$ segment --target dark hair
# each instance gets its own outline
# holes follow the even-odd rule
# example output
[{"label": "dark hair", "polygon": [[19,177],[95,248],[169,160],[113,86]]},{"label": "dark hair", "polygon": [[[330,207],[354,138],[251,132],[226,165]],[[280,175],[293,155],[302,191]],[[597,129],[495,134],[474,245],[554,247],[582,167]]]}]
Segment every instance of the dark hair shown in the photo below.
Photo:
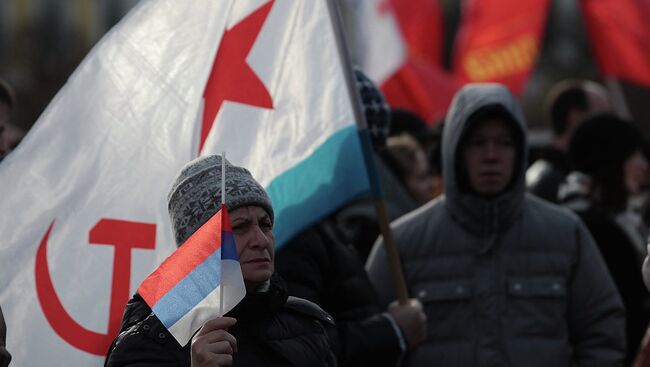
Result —
[{"label": "dark hair", "polygon": [[642,133],[634,122],[622,119],[610,113],[599,113],[585,119],[576,129],[571,137],[568,148],[569,154],[575,169],[592,177],[595,196],[594,199],[599,201],[605,207],[616,210],[623,210],[627,204],[628,194],[624,181],[624,165],[626,160],[638,150],[643,149],[645,145]]},{"label": "dark hair", "polygon": [[551,125],[554,132],[558,136],[563,134],[568,129],[567,118],[571,110],[579,110],[585,113],[589,108],[589,103],[587,94],[582,85],[578,82],[570,82],[559,85],[550,92],[545,102],[545,109],[550,119]]},{"label": "dark hair", "polygon": [[398,136],[406,133],[411,135],[418,141],[420,145],[426,145],[434,138],[434,133],[424,120],[414,113],[408,110],[399,108],[392,109],[392,117],[389,136]]},{"label": "dark hair", "polygon": [[413,169],[413,165],[417,155],[418,151],[424,152],[416,139],[409,134],[405,133],[403,135],[390,137],[387,141],[387,145],[382,154],[382,157],[388,167],[398,178],[404,185],[408,177]]}]

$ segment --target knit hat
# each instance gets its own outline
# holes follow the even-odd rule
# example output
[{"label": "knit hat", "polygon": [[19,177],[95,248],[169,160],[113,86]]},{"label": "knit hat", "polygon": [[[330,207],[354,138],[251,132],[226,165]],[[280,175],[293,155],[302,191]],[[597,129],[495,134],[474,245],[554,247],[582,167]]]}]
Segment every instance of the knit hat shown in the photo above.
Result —
[{"label": "knit hat", "polygon": [[[216,154],[198,158],[188,163],[181,171],[177,177],[168,195],[168,208],[176,242],[179,247],[183,243],[202,225],[221,208],[221,198],[222,158]],[[270,199],[263,187],[255,180],[246,168],[235,166],[226,160],[226,207],[231,211],[243,206],[258,206],[266,210],[273,222],[274,214]]]},{"label": "knit hat", "polygon": [[390,108],[386,102],[384,96],[374,83],[368,78],[360,68],[356,67],[354,69],[356,79],[356,83],[361,99],[363,110],[366,120],[374,149],[385,147],[390,131],[391,117],[391,112]]},{"label": "knit hat", "polygon": [[623,166],[625,160],[637,150],[643,147],[643,138],[637,126],[610,113],[602,113],[586,118],[574,131],[569,142],[569,153],[575,167],[578,171],[598,177],[610,174],[615,174],[616,170]]}]

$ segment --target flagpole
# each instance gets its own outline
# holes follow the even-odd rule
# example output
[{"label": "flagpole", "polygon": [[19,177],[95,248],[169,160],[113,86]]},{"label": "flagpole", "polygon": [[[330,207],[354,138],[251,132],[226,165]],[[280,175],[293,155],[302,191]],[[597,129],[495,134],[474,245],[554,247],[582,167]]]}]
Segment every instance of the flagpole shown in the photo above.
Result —
[{"label": "flagpole", "polygon": [[365,117],[361,107],[361,100],[355,84],[355,78],[353,72],[348,48],[344,37],[340,11],[336,0],[327,0],[330,17],[335,36],[347,87],[351,100],[356,122],[358,127],[365,164],[380,230],[384,240],[384,245],[387,252],[392,279],[395,287],[397,299],[400,304],[407,304],[409,298],[399,256],[391,229],[379,178],[375,166],[374,155]]},{"label": "flagpole", "polygon": [[[226,153],[222,152],[221,161],[222,159],[221,180],[221,211],[224,206],[226,201],[225,200],[226,194],[225,187],[226,157]],[[219,317],[222,317],[224,313],[224,296],[225,288],[223,282],[223,264],[220,264],[220,284],[221,282],[220,298]],[[222,237],[221,256],[223,259],[223,239]],[[223,217],[223,211],[222,213],[222,219]],[[223,224],[223,218],[222,220],[222,226]],[[221,228],[221,229],[223,233],[223,228]]]}]

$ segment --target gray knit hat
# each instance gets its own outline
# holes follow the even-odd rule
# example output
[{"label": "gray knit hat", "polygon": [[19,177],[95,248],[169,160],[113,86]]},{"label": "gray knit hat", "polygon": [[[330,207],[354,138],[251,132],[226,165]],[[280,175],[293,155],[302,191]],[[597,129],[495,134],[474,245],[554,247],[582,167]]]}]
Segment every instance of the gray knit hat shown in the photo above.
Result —
[{"label": "gray knit hat", "polygon": [[[193,160],[185,166],[177,177],[168,195],[168,208],[176,242],[179,247],[183,243],[202,225],[221,208],[221,197],[222,157],[217,155],[210,155]],[[269,196],[261,185],[254,179],[249,171],[245,168],[232,165],[226,159],[226,205],[229,211],[244,206],[253,205],[265,209],[273,222],[274,214]]]},{"label": "gray knit hat", "polygon": [[376,85],[359,67],[355,67],[354,71],[356,79],[356,85],[361,99],[363,111],[366,119],[368,129],[374,149],[384,148],[390,131],[391,117],[391,110],[384,97],[381,91]]}]

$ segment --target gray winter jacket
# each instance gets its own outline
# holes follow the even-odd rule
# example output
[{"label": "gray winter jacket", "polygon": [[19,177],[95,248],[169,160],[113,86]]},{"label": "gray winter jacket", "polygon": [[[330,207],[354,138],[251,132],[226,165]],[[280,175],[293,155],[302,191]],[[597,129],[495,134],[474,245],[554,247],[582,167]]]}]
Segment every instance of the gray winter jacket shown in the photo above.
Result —
[{"label": "gray winter jacket", "polygon": [[[515,100],[505,88],[496,84],[466,86],[456,96],[448,115],[443,138],[443,172],[446,195],[392,223],[410,295],[418,297],[423,304],[428,318],[428,339],[410,355],[409,366],[572,366],[617,366],[623,362],[625,345],[624,312],[620,297],[592,237],[576,216],[566,210],[525,194],[524,181],[526,150],[524,118]],[[513,117],[522,133],[513,181],[505,192],[490,200],[473,195],[461,188],[457,171],[459,142],[467,130],[468,120],[478,110],[489,105],[500,105]],[[381,237],[375,245],[367,264],[370,278],[385,303],[395,299]]]}]

